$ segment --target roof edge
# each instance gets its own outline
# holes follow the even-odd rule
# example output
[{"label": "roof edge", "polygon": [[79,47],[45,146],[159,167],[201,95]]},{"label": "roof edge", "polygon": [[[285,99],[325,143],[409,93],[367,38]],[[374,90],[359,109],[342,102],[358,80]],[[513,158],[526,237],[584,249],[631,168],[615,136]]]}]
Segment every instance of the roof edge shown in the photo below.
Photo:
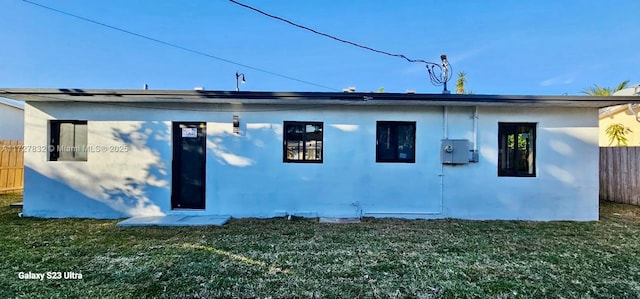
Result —
[{"label": "roof edge", "polygon": [[21,110],[24,110],[24,102],[12,99],[10,99],[0,98],[0,104],[1,104],[14,108]]},{"label": "roof edge", "polygon": [[418,103],[425,105],[498,105],[515,106],[570,106],[593,107],[599,108],[628,103],[640,103],[640,96],[566,96],[503,95],[465,94],[431,94],[409,93],[322,92],[284,92],[250,91],[179,90],[83,89],[26,89],[0,88],[0,96],[17,100],[40,102],[58,101],[81,102],[172,102],[219,103],[230,102],[276,104],[337,104],[346,102],[353,103],[369,102],[370,105],[385,105],[389,104],[408,105],[414,105]]}]

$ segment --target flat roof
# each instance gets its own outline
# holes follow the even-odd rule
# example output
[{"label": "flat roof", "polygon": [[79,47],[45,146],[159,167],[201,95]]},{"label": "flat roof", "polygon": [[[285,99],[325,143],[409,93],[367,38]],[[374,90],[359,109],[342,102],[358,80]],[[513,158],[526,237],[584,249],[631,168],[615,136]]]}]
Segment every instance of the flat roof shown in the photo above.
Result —
[{"label": "flat roof", "polygon": [[329,104],[342,105],[357,105],[386,106],[390,105],[411,106],[421,105],[426,106],[510,106],[533,107],[577,107],[600,108],[630,103],[640,103],[640,96],[545,96],[523,95],[437,94],[338,92],[277,92],[185,90],[127,90],[105,89],[24,89],[0,88],[0,97],[29,102],[68,102],[165,103],[257,104],[284,104],[325,105]]}]

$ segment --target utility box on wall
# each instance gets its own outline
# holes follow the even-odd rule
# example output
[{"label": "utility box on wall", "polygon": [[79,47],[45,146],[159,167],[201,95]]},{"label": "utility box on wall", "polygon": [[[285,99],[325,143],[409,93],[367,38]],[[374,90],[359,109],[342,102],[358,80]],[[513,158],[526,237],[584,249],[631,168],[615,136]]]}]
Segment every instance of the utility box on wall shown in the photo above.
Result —
[{"label": "utility box on wall", "polygon": [[444,164],[468,164],[470,160],[469,158],[470,150],[470,144],[469,140],[463,139],[446,139],[442,140],[441,153],[441,162]]}]

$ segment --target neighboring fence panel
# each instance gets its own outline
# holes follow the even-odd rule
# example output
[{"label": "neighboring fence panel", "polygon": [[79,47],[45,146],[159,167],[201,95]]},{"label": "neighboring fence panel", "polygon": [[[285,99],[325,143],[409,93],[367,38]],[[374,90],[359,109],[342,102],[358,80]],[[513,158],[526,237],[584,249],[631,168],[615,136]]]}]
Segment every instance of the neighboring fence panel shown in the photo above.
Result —
[{"label": "neighboring fence panel", "polygon": [[610,201],[629,204],[640,205],[640,147],[600,147],[600,199]]},{"label": "neighboring fence panel", "polygon": [[24,181],[23,142],[16,140],[0,140],[0,193],[16,191],[23,191]]}]

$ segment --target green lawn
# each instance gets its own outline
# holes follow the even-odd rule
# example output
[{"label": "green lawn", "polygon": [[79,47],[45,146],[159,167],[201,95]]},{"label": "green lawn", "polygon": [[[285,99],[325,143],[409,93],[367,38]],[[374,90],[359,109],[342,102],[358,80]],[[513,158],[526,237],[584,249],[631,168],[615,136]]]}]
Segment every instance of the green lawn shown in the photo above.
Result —
[{"label": "green lawn", "polygon": [[[560,222],[547,223],[506,221],[416,220],[364,219],[362,224],[320,224],[312,219],[233,220],[223,227],[169,228],[117,228],[114,221],[75,219],[56,220],[17,218],[18,209],[10,209],[7,204],[20,200],[19,196],[0,195],[0,298],[143,298],[147,297],[178,298],[256,297],[383,298],[640,298],[640,208],[610,203],[601,203],[601,221],[588,223]],[[49,273],[52,279],[60,271],[63,279],[25,280],[19,278],[19,272]],[[64,272],[80,273],[83,279],[64,279]]]}]

